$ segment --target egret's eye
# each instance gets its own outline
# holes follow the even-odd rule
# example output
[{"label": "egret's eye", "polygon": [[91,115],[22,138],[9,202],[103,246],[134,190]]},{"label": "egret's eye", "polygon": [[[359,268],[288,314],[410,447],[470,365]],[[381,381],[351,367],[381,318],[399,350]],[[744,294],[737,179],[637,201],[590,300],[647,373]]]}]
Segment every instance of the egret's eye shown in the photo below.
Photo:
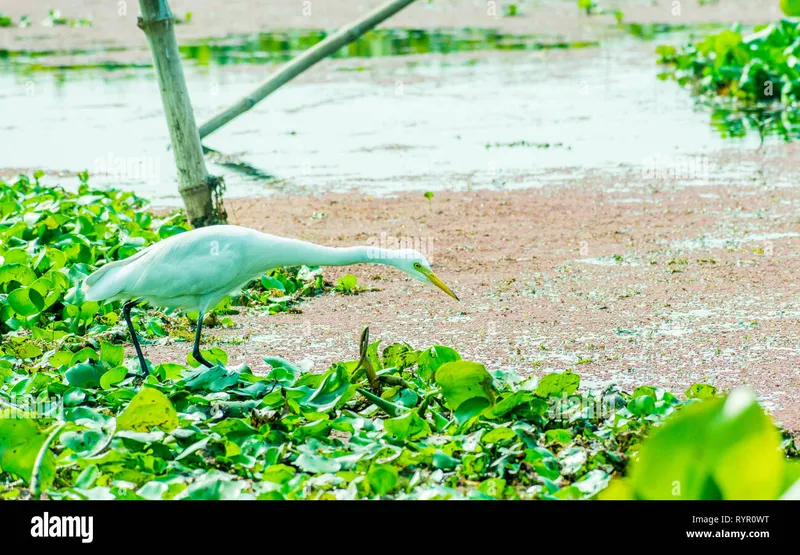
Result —
[{"label": "egret's eye", "polygon": [[414,263],[413,267],[418,270],[421,270],[422,267],[421,264],[417,262],[418,263]]}]

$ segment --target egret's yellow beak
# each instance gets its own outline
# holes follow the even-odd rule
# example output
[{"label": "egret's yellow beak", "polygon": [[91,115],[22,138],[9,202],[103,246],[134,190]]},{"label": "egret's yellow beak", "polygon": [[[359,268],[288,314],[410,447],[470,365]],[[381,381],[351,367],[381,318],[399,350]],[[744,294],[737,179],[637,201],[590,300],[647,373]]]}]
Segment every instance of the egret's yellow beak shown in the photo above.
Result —
[{"label": "egret's yellow beak", "polygon": [[426,269],[423,270],[424,275],[428,278],[430,282],[439,288],[447,294],[454,299],[458,301],[459,299],[446,284],[439,279],[434,273]]}]

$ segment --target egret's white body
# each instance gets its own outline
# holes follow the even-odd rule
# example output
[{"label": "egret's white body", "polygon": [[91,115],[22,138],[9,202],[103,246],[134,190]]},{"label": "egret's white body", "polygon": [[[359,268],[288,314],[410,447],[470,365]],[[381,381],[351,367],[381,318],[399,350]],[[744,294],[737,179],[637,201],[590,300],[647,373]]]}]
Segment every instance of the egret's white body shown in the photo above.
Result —
[{"label": "egret's white body", "polygon": [[[86,300],[140,300],[155,306],[205,312],[212,308],[226,296],[239,290],[250,281],[267,271],[281,267],[302,265],[317,266],[339,266],[367,262],[387,264],[398,268],[422,281],[431,281],[430,266],[419,252],[408,250],[390,250],[366,247],[333,248],[267,234],[248,228],[230,225],[216,225],[178,234],[157,243],[126,259],[105,265],[86,279],[84,287]],[[419,272],[414,265],[422,265]]]},{"label": "egret's white body", "polygon": [[147,365],[138,342],[131,319],[131,308],[138,302],[146,302],[154,306],[199,312],[193,351],[195,359],[210,367],[199,349],[203,314],[229,295],[239,290],[250,281],[273,269],[286,266],[340,266],[361,263],[379,263],[396,267],[418,280],[434,284],[452,297],[458,299],[432,271],[425,257],[416,251],[406,249],[394,250],[366,247],[333,248],[267,234],[247,228],[229,225],[217,225],[178,234],[152,245],[127,259],[107,264],[85,279],[83,287],[86,300],[94,301],[111,300],[132,301],[124,305],[123,312],[143,372],[147,375]]}]

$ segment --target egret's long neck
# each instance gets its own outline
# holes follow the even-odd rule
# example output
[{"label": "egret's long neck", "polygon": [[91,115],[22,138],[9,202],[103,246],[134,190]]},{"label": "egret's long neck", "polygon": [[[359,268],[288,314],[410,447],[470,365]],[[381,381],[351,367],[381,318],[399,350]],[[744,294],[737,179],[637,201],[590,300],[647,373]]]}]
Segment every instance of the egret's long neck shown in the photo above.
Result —
[{"label": "egret's long neck", "polygon": [[279,253],[274,253],[276,267],[305,265],[310,266],[341,266],[369,262],[380,262],[376,257],[375,248],[363,246],[341,248],[329,247],[298,240],[288,240],[282,246]]}]

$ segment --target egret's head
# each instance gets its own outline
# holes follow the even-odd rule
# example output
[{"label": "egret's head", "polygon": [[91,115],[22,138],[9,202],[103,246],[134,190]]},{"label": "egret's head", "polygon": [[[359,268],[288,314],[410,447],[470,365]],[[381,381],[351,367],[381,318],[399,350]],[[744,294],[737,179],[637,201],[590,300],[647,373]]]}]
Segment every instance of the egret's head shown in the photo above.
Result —
[{"label": "egret's head", "polygon": [[432,271],[430,265],[425,256],[416,250],[408,249],[395,250],[390,251],[391,255],[385,262],[397,268],[419,281],[432,284],[439,288],[454,299],[459,300],[446,284],[439,279]]}]

